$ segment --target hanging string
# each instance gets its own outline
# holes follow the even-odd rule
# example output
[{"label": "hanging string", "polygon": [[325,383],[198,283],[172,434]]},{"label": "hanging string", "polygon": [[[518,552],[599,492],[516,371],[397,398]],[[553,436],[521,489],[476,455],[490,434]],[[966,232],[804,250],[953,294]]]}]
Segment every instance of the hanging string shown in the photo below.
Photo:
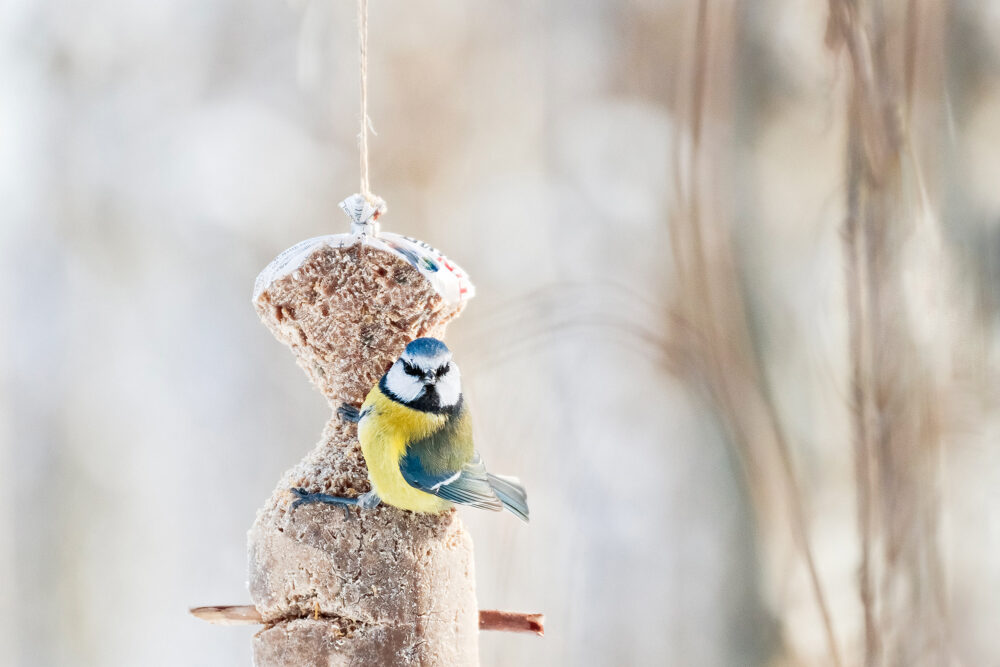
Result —
[{"label": "hanging string", "polygon": [[368,146],[368,125],[369,121],[367,109],[367,0],[358,0],[359,23],[360,67],[361,124],[360,138],[360,159],[361,193],[367,200],[371,201],[372,197],[369,184]]},{"label": "hanging string", "polygon": [[360,61],[360,70],[361,126],[359,138],[360,148],[360,194],[377,209],[384,209],[385,203],[371,192],[369,176],[368,135],[370,127],[370,120],[368,114],[367,68],[368,18],[368,0],[358,0]]},{"label": "hanging string", "polygon": [[379,226],[377,222],[379,216],[387,210],[385,201],[371,192],[369,178],[368,133],[371,128],[367,110],[367,18],[368,0],[358,0],[358,17],[360,56],[360,91],[361,105],[359,142],[360,162],[360,193],[347,198],[339,205],[352,220],[351,230],[354,234],[364,233],[375,236],[379,234]]}]

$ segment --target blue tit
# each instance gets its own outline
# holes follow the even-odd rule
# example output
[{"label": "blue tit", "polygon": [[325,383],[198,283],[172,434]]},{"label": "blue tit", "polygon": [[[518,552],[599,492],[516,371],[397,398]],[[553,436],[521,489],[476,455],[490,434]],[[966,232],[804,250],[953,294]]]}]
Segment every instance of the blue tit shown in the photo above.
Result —
[{"label": "blue tit", "polygon": [[434,338],[419,338],[408,344],[400,357],[370,391],[360,409],[345,404],[337,411],[341,418],[358,423],[358,435],[373,490],[356,498],[337,497],[321,493],[308,493],[303,489],[291,489],[297,498],[291,507],[313,502],[372,508],[383,502],[398,508],[423,513],[439,513],[457,504],[497,511],[505,508],[526,522],[529,514],[525,490],[517,478],[489,474],[474,446],[471,420],[462,394],[460,372],[446,344]]}]

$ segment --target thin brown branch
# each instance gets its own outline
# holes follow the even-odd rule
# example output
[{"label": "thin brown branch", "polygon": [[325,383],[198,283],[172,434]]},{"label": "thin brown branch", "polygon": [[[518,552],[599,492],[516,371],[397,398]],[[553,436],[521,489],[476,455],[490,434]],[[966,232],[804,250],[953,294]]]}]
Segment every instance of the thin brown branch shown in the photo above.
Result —
[{"label": "thin brown branch", "polygon": [[258,610],[253,605],[231,605],[229,606],[205,606],[192,608],[188,611],[194,616],[215,625],[247,625],[262,624],[264,621]]},{"label": "thin brown branch", "polygon": [[[861,559],[859,573],[859,591],[863,610],[865,634],[865,665],[873,665],[879,651],[878,638],[875,622],[871,559],[872,549],[871,457],[872,447],[869,436],[868,419],[867,377],[865,359],[866,342],[863,309],[865,281],[862,276],[861,251],[861,236],[858,230],[860,215],[860,192],[863,166],[857,124],[852,122],[849,127],[847,163],[848,168],[847,214],[844,227],[844,249],[846,260],[847,308],[849,331],[849,349],[851,362],[852,420],[853,431],[858,522],[861,546]],[[850,114],[855,117],[856,104],[852,102]]]},{"label": "thin brown branch", "polygon": [[544,637],[544,615],[493,610],[479,610],[479,624],[480,630],[532,633]]},{"label": "thin brown branch", "polygon": [[[531,633],[544,637],[544,614],[493,610],[479,610],[479,630]],[[189,613],[200,619],[216,625],[248,625],[263,624],[264,620],[258,610],[253,605],[230,605],[228,606],[207,606],[191,608]]]},{"label": "thin brown branch", "polygon": [[696,58],[692,82],[693,93],[691,97],[691,115],[690,119],[693,148],[693,153],[697,154],[700,145],[705,99],[709,39],[708,32],[708,0],[700,0],[698,4],[696,23]]},{"label": "thin brown branch", "polygon": [[904,100],[903,104],[908,126],[912,111],[914,98],[920,31],[920,9],[919,0],[909,0],[905,17],[905,27],[903,53],[904,65]]}]

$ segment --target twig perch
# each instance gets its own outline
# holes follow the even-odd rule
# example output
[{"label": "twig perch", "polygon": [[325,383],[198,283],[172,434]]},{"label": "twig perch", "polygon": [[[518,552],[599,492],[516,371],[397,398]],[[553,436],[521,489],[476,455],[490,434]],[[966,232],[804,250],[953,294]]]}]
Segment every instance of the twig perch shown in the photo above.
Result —
[{"label": "twig perch", "polygon": [[190,608],[189,612],[195,617],[215,625],[252,625],[265,623],[259,611],[253,605],[230,605],[228,606],[205,606]]},{"label": "twig perch", "polygon": [[[479,629],[487,631],[500,631],[530,633],[544,637],[544,615],[540,614],[489,610],[479,610]],[[204,606],[190,609],[191,615],[215,625],[248,625],[263,624],[264,620],[258,610],[253,605],[233,605],[231,606]]]},{"label": "twig perch", "polygon": [[480,610],[479,615],[479,630],[485,630],[532,633],[544,637],[544,614],[531,614],[493,610]]}]

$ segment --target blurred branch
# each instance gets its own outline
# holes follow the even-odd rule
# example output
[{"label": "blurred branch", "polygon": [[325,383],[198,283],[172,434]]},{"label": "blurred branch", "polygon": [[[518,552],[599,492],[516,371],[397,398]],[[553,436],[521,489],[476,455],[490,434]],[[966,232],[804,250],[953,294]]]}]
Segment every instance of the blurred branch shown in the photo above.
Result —
[{"label": "blurred branch", "polygon": [[[908,173],[905,155],[913,155],[907,130],[901,122],[904,108],[909,123],[917,82],[920,2],[909,0],[901,18],[903,41],[898,64],[888,58],[886,19],[881,1],[830,0],[829,45],[845,50],[854,75],[848,93],[847,187],[844,237],[858,527],[861,550],[859,594],[864,612],[864,665],[950,663],[941,559],[937,544],[940,507],[935,492],[940,476],[938,456],[941,446],[941,387],[910,329],[910,307],[905,286],[907,247],[929,242],[913,236],[922,219],[930,218],[922,174],[915,158]],[[949,355],[948,340],[937,340],[939,354]],[[920,312],[919,317],[934,317],[934,313]]]},{"label": "blurred branch", "polygon": [[[765,519],[779,507],[787,514],[787,527],[806,568],[818,612],[822,620],[829,656],[835,665],[841,664],[833,623],[810,543],[803,497],[790,447],[779,419],[753,342],[729,233],[729,222],[720,212],[716,192],[727,190],[721,183],[723,174],[703,157],[708,142],[719,138],[705,134],[705,128],[726,127],[727,121],[715,117],[731,113],[721,92],[731,87],[733,48],[736,38],[731,4],[724,10],[711,10],[707,0],[701,0],[696,10],[695,55],[691,77],[689,130],[690,153],[678,161],[688,181],[678,180],[678,208],[671,217],[671,236],[677,271],[677,289],[673,311],[674,320],[689,323],[687,329],[673,329],[675,365],[694,387],[708,391],[739,455],[759,521],[766,527]],[[712,184],[703,190],[703,182]]]},{"label": "blurred branch", "polygon": [[846,267],[847,305],[849,341],[851,404],[853,411],[852,425],[854,442],[856,496],[861,556],[859,571],[859,592],[863,608],[866,656],[875,656],[878,651],[878,635],[875,628],[871,566],[872,515],[870,491],[871,487],[871,447],[869,438],[868,387],[864,379],[864,362],[866,346],[862,307],[863,289],[860,237],[858,230],[860,215],[860,184],[862,169],[857,126],[852,123],[849,127],[847,156],[848,164],[847,214],[845,219],[843,241]]}]

